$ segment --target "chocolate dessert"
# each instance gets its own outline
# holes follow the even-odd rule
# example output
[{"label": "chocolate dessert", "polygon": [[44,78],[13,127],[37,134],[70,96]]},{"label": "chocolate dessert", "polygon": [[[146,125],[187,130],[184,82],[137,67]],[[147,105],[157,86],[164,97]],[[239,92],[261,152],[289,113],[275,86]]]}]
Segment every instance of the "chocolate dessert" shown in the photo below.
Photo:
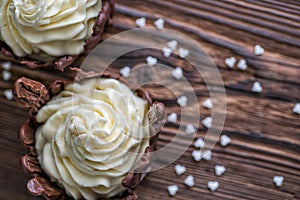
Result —
[{"label": "chocolate dessert", "polygon": [[44,0],[40,1],[9,0],[5,0],[0,2],[0,7],[2,15],[0,21],[0,46],[1,50],[0,57],[1,60],[8,60],[25,65],[31,69],[46,67],[47,68],[52,68],[63,71],[67,66],[79,66],[82,60],[100,41],[105,25],[111,22],[114,5],[113,0],[97,0],[89,1],[85,0],[73,1],[48,1]]}]

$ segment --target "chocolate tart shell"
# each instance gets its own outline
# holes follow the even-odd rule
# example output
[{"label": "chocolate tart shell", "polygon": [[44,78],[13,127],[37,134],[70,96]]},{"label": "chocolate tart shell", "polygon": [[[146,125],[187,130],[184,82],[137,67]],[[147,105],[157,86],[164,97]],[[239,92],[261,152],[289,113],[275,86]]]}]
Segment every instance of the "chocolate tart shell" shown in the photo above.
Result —
[{"label": "chocolate tart shell", "polygon": [[46,62],[32,59],[28,57],[19,57],[15,56],[11,49],[4,42],[0,42],[0,60],[7,61],[11,61],[26,66],[30,69],[48,68],[57,70],[62,71],[66,68],[70,66],[79,67],[81,63],[91,50],[95,48],[100,42],[102,37],[102,33],[103,33],[106,26],[112,23],[112,18],[114,7],[114,0],[102,0],[103,4],[102,9],[99,13],[93,27],[93,32],[90,38],[87,39],[84,48],[83,52],[78,55],[67,55],[60,57],[53,61],[48,61]]},{"label": "chocolate tart shell", "polygon": [[[20,128],[18,136],[20,141],[28,151],[28,153],[20,158],[20,165],[25,172],[30,175],[31,179],[27,182],[27,189],[29,193],[35,196],[42,196],[46,199],[53,200],[58,200],[73,199],[67,195],[64,190],[60,188],[54,183],[50,182],[49,178],[40,166],[37,158],[37,154],[35,148],[35,131],[39,125],[36,121],[36,117],[38,110],[50,100],[54,96],[64,89],[66,85],[75,81],[81,81],[90,78],[111,78],[118,79],[120,77],[105,73],[100,75],[95,73],[84,73],[81,71],[77,71],[81,74],[77,80],[69,81],[62,81],[58,80],[54,82],[47,87],[41,83],[24,77],[17,80],[14,85],[14,93],[16,101],[25,107],[29,108],[29,113],[30,117],[26,121]],[[155,108],[155,120],[152,120],[150,115],[149,118],[151,136],[149,145],[146,149],[142,158],[131,172],[121,181],[122,185],[128,190],[123,195],[112,199],[136,200],[138,197],[134,190],[142,180],[147,173],[139,173],[141,170],[146,171],[151,165],[151,152],[155,150],[156,142],[159,132],[164,122],[165,114],[165,108],[164,104],[157,102],[153,103],[152,99],[149,93],[143,89],[140,88],[136,90],[137,95],[146,100],[151,108]]]}]

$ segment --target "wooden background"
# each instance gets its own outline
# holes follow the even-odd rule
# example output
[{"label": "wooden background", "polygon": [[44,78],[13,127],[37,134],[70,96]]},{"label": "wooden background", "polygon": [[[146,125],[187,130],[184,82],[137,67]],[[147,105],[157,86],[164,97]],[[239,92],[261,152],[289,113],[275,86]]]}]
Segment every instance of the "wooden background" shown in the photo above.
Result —
[{"label": "wooden background", "polygon": [[[203,199],[207,200],[230,199],[267,199],[271,200],[300,199],[300,116],[292,112],[293,107],[300,99],[300,2],[296,0],[203,0],[199,1],[177,0],[168,1],[164,0],[137,0],[123,1],[119,0],[116,9],[113,26],[108,28],[103,38],[108,38],[115,34],[135,27],[135,20],[140,17],[147,17],[147,26],[152,26],[155,19],[161,17],[166,20],[165,27],[176,30],[189,36],[198,41],[210,55],[219,68],[225,85],[227,97],[227,115],[223,132],[232,138],[231,144],[225,148],[217,144],[213,150],[212,160],[195,163],[191,157],[192,147],[176,162],[161,170],[151,173],[147,178],[138,188],[139,199]],[[18,159],[26,152],[17,140],[18,129],[28,116],[27,110],[19,106],[13,101],[9,101],[4,98],[3,91],[12,87],[14,81],[23,75],[42,81],[46,84],[58,78],[68,79],[68,76],[43,70],[30,71],[21,66],[14,65],[11,70],[13,77],[7,82],[0,80],[0,161],[0,186],[1,190],[0,199],[15,199],[19,200],[38,199],[27,194],[25,187],[28,178],[21,170],[18,164]],[[179,66],[183,68],[185,77],[189,77],[201,103],[209,96],[205,83],[201,80],[193,80],[193,72],[185,62],[174,62]],[[114,63],[114,69],[126,64],[133,66],[144,61],[151,52],[147,51],[127,55]],[[166,103],[169,112],[178,112],[179,110],[172,95],[154,86],[150,89],[156,98]],[[238,60],[245,57],[249,68],[245,71],[241,71],[236,68],[232,70],[226,67],[224,63],[225,58],[235,56]],[[159,148],[165,145],[173,138],[178,126],[167,123],[158,141]],[[176,183],[180,188],[176,196],[171,198],[167,195],[166,186]],[[213,169],[216,163],[224,165],[227,169],[224,175],[220,177],[215,177]],[[217,180],[221,183],[219,189],[215,192],[210,192],[206,185],[209,180]],[[175,163],[187,166],[187,172],[179,178],[174,172]],[[281,175],[285,177],[283,186],[277,189],[272,182],[273,175]],[[195,186],[191,188],[184,187],[183,179],[190,174],[195,177]],[[251,92],[252,85],[255,80],[260,81],[264,89],[262,93],[258,94]],[[257,43],[265,48],[265,55],[257,57],[253,53],[253,47]],[[201,108],[201,120],[210,115],[211,111]],[[199,123],[198,135],[203,137],[207,130]],[[164,59],[159,53],[154,52],[155,56],[167,63],[172,64],[173,60]]]}]

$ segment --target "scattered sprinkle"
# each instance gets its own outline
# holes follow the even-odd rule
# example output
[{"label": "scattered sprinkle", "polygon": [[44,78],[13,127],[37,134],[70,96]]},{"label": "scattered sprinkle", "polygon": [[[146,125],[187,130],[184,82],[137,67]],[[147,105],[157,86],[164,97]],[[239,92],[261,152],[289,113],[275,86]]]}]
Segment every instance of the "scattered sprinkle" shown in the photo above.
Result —
[{"label": "scattered sprinkle", "polygon": [[171,53],[172,53],[172,49],[171,49],[168,47],[163,47],[162,50],[163,56],[167,58],[170,57]]},{"label": "scattered sprinkle", "polygon": [[175,196],[179,188],[177,185],[171,185],[167,187],[168,192],[170,196]]},{"label": "scattered sprinkle", "polygon": [[201,138],[199,138],[195,141],[194,146],[196,148],[204,148],[205,147],[205,143],[203,139]]},{"label": "scattered sprinkle", "polygon": [[202,121],[202,125],[203,123],[204,127],[209,128],[211,128],[212,124],[212,118],[211,117],[207,117],[203,120]]},{"label": "scattered sprinkle", "polygon": [[254,54],[256,55],[260,55],[264,54],[264,48],[263,47],[259,45],[255,45],[254,50]]},{"label": "scattered sprinkle", "polygon": [[155,25],[157,29],[163,29],[164,27],[164,20],[161,18],[157,19],[154,23],[154,25]]},{"label": "scattered sprinkle", "polygon": [[131,67],[126,66],[124,67],[120,70],[120,73],[123,77],[128,78],[130,74],[131,69],[129,68]]},{"label": "scattered sprinkle", "polygon": [[180,67],[176,67],[172,72],[172,76],[176,79],[178,79],[182,78],[183,74],[183,72],[181,68]]},{"label": "scattered sprinkle", "polygon": [[182,96],[177,99],[177,103],[182,107],[185,107],[187,104],[187,97],[186,96]]},{"label": "scattered sprinkle", "polygon": [[212,152],[209,150],[207,150],[203,152],[202,157],[204,159],[208,161],[211,160]]},{"label": "scattered sprinkle", "polygon": [[170,113],[172,114],[168,115],[167,120],[168,122],[175,123],[177,122],[177,114],[175,113]]},{"label": "scattered sprinkle", "polygon": [[184,58],[186,58],[189,54],[189,50],[188,50],[184,48],[179,48],[178,52],[179,56],[179,57]]},{"label": "scattered sprinkle", "polygon": [[215,173],[217,176],[221,176],[226,170],[226,168],[224,166],[220,165],[215,165]]},{"label": "scattered sprinkle", "polygon": [[170,49],[174,51],[175,50],[176,50],[178,43],[176,40],[173,40],[169,42],[168,41],[167,45]]},{"label": "scattered sprinkle", "polygon": [[284,179],[284,177],[282,176],[274,176],[273,179],[273,181],[276,186],[277,187],[281,187],[283,183]]},{"label": "scattered sprinkle", "polygon": [[213,107],[213,103],[211,99],[209,98],[210,99],[206,99],[202,104],[203,107],[210,109]]},{"label": "scattered sprinkle", "polygon": [[194,186],[195,182],[194,184],[194,177],[191,175],[190,175],[186,177],[184,181],[185,185],[186,185],[190,187]]},{"label": "scattered sprinkle", "polygon": [[8,71],[3,71],[2,73],[2,77],[4,81],[8,81],[12,76],[12,73]]},{"label": "scattered sprinkle", "polygon": [[146,20],[143,16],[142,18],[137,19],[135,22],[138,27],[143,28],[146,26]]},{"label": "scattered sprinkle", "polygon": [[253,86],[252,87],[252,91],[255,92],[259,93],[262,92],[263,89],[260,83],[258,82],[254,82]]},{"label": "scattered sprinkle", "polygon": [[230,137],[226,135],[222,135],[220,138],[220,145],[224,147],[230,144],[231,140],[231,138]]},{"label": "scattered sprinkle", "polygon": [[5,90],[4,91],[4,96],[5,96],[7,100],[13,100],[14,98],[13,93],[11,89],[7,89]]},{"label": "scattered sprinkle", "polygon": [[296,104],[293,109],[292,111],[295,113],[300,115],[300,103],[296,103]]},{"label": "scattered sprinkle", "polygon": [[247,64],[245,59],[242,59],[238,62],[237,67],[241,70],[246,70],[247,68]]},{"label": "scattered sprinkle", "polygon": [[209,181],[207,185],[210,190],[212,191],[216,191],[217,190],[219,186],[219,182],[217,181]]},{"label": "scattered sprinkle", "polygon": [[150,56],[149,55],[146,59],[146,61],[149,66],[153,66],[153,65],[157,64],[158,61],[157,58]]},{"label": "scattered sprinkle", "polygon": [[196,128],[191,124],[188,124],[186,127],[185,133],[186,132],[188,134],[193,134],[197,132]]},{"label": "scattered sprinkle", "polygon": [[12,65],[12,63],[10,62],[3,62],[1,65],[4,70],[10,70]]},{"label": "scattered sprinkle", "polygon": [[175,166],[175,170],[176,174],[180,176],[181,175],[186,171],[186,167],[179,164],[178,164],[176,165]]},{"label": "scattered sprinkle", "polygon": [[202,152],[199,150],[195,150],[192,152],[192,156],[195,161],[200,161],[202,157]]},{"label": "scattered sprinkle", "polygon": [[236,62],[236,58],[234,57],[229,57],[231,58],[227,58],[225,59],[225,63],[229,68],[233,68]]}]

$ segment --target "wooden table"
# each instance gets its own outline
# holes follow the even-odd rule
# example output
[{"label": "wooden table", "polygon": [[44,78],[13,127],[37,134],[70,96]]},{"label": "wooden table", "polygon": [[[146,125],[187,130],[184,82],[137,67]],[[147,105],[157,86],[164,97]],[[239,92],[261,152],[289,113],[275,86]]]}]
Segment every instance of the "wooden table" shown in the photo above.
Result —
[{"label": "wooden table", "polygon": [[[152,26],[155,19],[162,17],[166,22],[165,27],[185,34],[199,42],[212,58],[218,67],[224,81],[226,92],[227,112],[225,124],[222,133],[231,137],[232,141],[228,147],[222,147],[218,144],[214,147],[211,161],[194,162],[190,153],[194,150],[192,146],[175,162],[161,170],[151,173],[143,183],[139,186],[137,191],[141,199],[203,199],[207,200],[228,199],[267,199],[271,200],[300,199],[300,116],[291,111],[300,98],[300,2],[291,0],[203,0],[199,1],[177,0],[168,1],[148,0],[143,1],[139,0],[123,1],[119,0],[116,9],[113,26],[108,28],[104,36],[108,38],[118,33],[135,27],[135,20],[140,17],[147,17],[147,26]],[[44,70],[30,71],[21,66],[13,65],[11,71],[13,76],[8,82],[0,80],[0,133],[1,163],[0,184],[1,190],[0,199],[38,199],[27,194],[25,187],[28,178],[19,167],[18,160],[26,152],[18,142],[17,135],[18,129],[28,116],[27,110],[19,106],[13,101],[6,100],[3,95],[4,89],[12,88],[13,82],[18,78],[24,75],[41,81],[46,84],[58,78],[68,79],[68,76]],[[197,81],[193,80],[194,71],[182,61],[174,64],[183,68],[185,76],[189,78],[197,94],[200,103],[209,97],[208,91],[203,81]],[[151,89],[153,96],[167,104],[169,113],[180,111],[173,96],[156,87]],[[158,143],[159,149],[170,142],[176,132],[178,126],[167,122],[160,136]],[[230,69],[224,64],[224,60],[232,55],[238,60],[245,58],[248,65],[247,70]],[[131,66],[144,62],[145,58],[152,51],[147,51],[128,55],[125,61]],[[167,195],[166,186],[176,184],[180,187],[177,195],[172,198]],[[214,176],[214,167],[217,163],[226,166],[226,173],[220,177]],[[210,179],[219,181],[220,186],[216,192],[212,192],[207,189],[207,183]],[[187,175],[193,175],[195,179],[195,187],[189,188],[184,186],[183,181]],[[186,165],[187,169],[185,174],[179,177],[173,172],[176,164]],[[274,175],[282,175],[285,179],[282,187],[276,188],[272,180]],[[261,56],[255,56],[252,49],[256,43],[264,47],[265,53]],[[251,91],[253,81],[259,81],[263,87],[263,91],[258,94]],[[200,122],[198,130],[198,136],[205,136],[206,130]],[[201,120],[210,115],[210,111],[201,107]],[[154,55],[168,64],[172,64],[173,59],[167,60],[155,51]],[[114,68],[119,68],[124,64],[124,60],[114,64]]]}]

